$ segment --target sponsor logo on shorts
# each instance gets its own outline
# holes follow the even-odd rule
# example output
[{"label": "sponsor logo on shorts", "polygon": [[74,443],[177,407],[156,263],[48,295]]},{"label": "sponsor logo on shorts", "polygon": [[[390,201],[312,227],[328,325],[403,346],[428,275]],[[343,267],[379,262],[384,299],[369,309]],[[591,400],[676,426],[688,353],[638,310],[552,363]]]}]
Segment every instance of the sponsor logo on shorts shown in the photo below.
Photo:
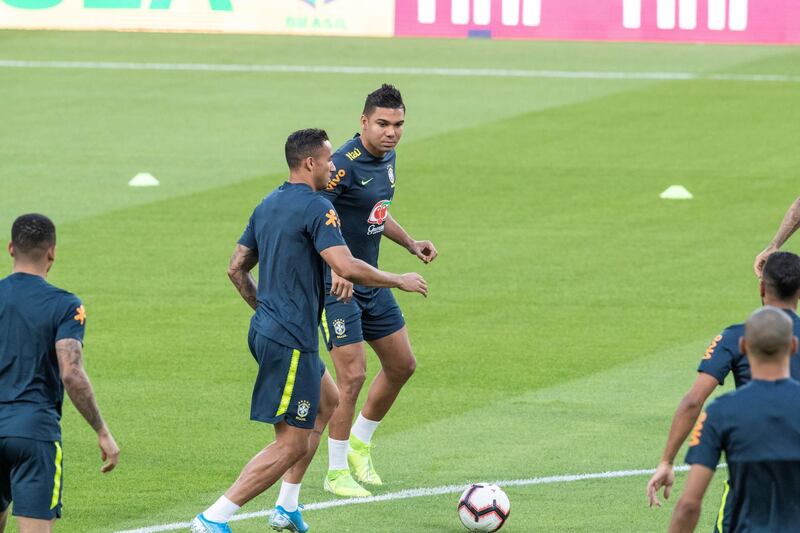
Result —
[{"label": "sponsor logo on shorts", "polygon": [[334,332],[339,339],[346,337],[346,330],[345,321],[342,319],[335,319],[332,323],[334,328]]},{"label": "sponsor logo on shorts", "polygon": [[306,421],[306,417],[308,416],[310,410],[311,404],[308,400],[302,400],[298,402],[297,419],[301,421]]}]

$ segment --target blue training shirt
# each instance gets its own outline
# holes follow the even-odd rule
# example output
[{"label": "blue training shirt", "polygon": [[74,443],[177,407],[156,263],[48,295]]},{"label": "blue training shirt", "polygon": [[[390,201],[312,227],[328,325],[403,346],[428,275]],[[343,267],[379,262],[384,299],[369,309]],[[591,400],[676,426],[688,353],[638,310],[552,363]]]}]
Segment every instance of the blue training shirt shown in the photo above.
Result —
[{"label": "blue training shirt", "polygon": [[723,450],[728,464],[730,490],[728,494],[732,511],[730,531],[761,533],[797,531],[800,526],[800,435],[800,384],[791,378],[775,381],[754,380],[733,392],[721,396],[711,403],[699,419],[692,436],[686,462],[716,469]]},{"label": "blue training shirt", "polygon": [[[744,324],[735,324],[725,329],[721,334],[714,338],[704,355],[698,367],[698,371],[711,375],[722,385],[729,373],[733,373],[734,383],[737,388],[750,381],[750,368],[746,355],[739,351],[739,339],[744,336]],[[791,358],[791,377],[800,381],[800,348]],[[794,336],[800,338],[800,318],[793,310],[783,309],[793,321]]]},{"label": "blue training shirt", "polygon": [[[332,159],[337,171],[327,187],[321,194],[332,202],[342,221],[342,232],[344,239],[354,256],[377,268],[381,237],[385,227],[385,223],[394,194],[396,181],[396,153],[393,149],[380,158],[368,153],[358,134],[342,145],[333,155]],[[369,294],[373,289],[357,285],[353,289],[362,294]],[[326,273],[327,282],[330,283],[330,274],[328,269]]]},{"label": "blue training shirt", "polygon": [[64,393],[55,346],[56,341],[63,339],[75,339],[82,342],[84,337],[86,314],[79,297],[50,284],[42,277],[24,273],[14,273],[0,281],[0,436],[26,438],[45,441],[61,441],[60,423]]},{"label": "blue training shirt", "polygon": [[286,182],[271,193],[255,209],[238,243],[257,252],[259,261],[258,272],[258,306],[250,325],[260,334],[285,346],[308,352],[318,351],[318,329],[324,298],[323,260],[319,254],[329,247],[345,245],[340,228],[341,224],[338,215],[330,201],[315,192],[307,185]]}]

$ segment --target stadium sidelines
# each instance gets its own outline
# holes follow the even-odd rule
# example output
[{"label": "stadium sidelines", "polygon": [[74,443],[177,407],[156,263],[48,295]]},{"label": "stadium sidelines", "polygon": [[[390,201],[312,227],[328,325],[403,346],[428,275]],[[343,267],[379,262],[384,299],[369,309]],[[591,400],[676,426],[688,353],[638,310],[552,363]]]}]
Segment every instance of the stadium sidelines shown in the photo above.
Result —
[{"label": "stadium sidelines", "polygon": [[[364,498],[341,499],[325,501],[304,506],[304,511],[320,510],[337,507],[391,501],[428,496],[435,496],[449,494],[459,494],[465,490],[466,484],[425,488],[410,489]],[[654,473],[655,469],[645,469],[641,470],[629,470],[611,471],[596,473],[574,474],[513,480],[498,481],[494,482],[502,487],[508,487],[563,483],[588,480],[621,478],[648,475]],[[164,524],[135,529],[118,531],[114,533],[154,533],[189,528],[190,522]],[[235,515],[231,520],[238,521],[267,516],[268,510]],[[675,472],[683,472],[689,469],[689,465],[675,466]],[[726,468],[726,464],[720,464],[718,468]]]},{"label": "stadium sidelines", "polygon": [[800,76],[765,74],[699,73],[679,72],[570,71],[550,70],[446,68],[327,66],[321,65],[267,65],[187,63],[157,63],[86,61],[36,61],[5,59],[0,59],[0,68],[59,69],[156,71],[224,72],[278,73],[319,73],[356,75],[361,74],[446,76],[469,77],[535,78],[673,81],[730,81],[800,83]]}]

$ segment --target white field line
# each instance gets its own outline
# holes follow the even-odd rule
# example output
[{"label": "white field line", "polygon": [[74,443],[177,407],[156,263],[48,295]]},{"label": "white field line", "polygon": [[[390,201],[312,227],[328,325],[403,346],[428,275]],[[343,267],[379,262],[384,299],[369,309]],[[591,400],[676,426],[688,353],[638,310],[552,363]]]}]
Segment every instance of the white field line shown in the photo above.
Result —
[{"label": "white field line", "polygon": [[681,72],[645,72],[599,71],[536,70],[514,69],[445,68],[399,67],[372,67],[309,65],[212,64],[202,63],[158,63],[83,61],[36,61],[5,59],[0,59],[0,68],[57,69],[156,71],[221,72],[262,73],[315,73],[365,75],[408,75],[474,77],[525,78],[583,79],[672,81],[679,80],[695,80],[765,82],[800,83],[800,76],[769,74],[712,74]]},{"label": "white field line", "polygon": [[[449,494],[459,494],[466,489],[467,484],[461,484],[427,488],[410,489],[364,498],[343,499],[331,500],[304,505],[304,511],[320,510],[337,507],[398,500],[428,496],[433,496]],[[513,480],[498,481],[494,482],[501,487],[524,486],[561,483],[589,480],[621,478],[650,475],[655,472],[652,468],[640,470],[626,470],[595,473],[573,474]],[[129,530],[119,531],[114,533],[155,533],[189,528],[189,521],[180,523],[164,524]],[[235,521],[268,516],[268,510],[237,514],[230,520]],[[675,471],[683,472],[689,470],[688,466],[684,465],[675,467]],[[721,464],[718,468],[725,468],[727,465]]]}]

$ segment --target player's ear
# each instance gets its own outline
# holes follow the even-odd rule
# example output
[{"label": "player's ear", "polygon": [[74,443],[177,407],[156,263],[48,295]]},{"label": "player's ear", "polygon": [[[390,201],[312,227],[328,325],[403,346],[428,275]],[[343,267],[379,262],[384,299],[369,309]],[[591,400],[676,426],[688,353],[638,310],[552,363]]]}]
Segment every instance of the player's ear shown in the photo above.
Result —
[{"label": "player's ear", "polygon": [[13,258],[15,255],[14,249],[13,242],[9,241],[8,245],[7,249],[8,248],[9,255]]},{"label": "player's ear", "polygon": [[760,287],[760,295],[762,299],[762,302],[765,297],[766,293],[765,284],[763,280],[763,279],[759,281]]},{"label": "player's ear", "polygon": [[361,125],[362,129],[366,129],[369,121],[369,120],[367,116],[368,115],[362,114],[361,119]]},{"label": "player's ear", "polygon": [[798,346],[798,338],[795,336],[792,337],[791,346],[791,354],[795,354],[797,352]]},{"label": "player's ear", "polygon": [[313,172],[314,164],[314,158],[312,157],[306,157],[303,164],[306,171],[307,169],[309,172]]},{"label": "player's ear", "polygon": [[739,340],[739,347],[740,353],[745,354],[747,353],[747,348],[746,344],[745,337],[740,337]]}]

